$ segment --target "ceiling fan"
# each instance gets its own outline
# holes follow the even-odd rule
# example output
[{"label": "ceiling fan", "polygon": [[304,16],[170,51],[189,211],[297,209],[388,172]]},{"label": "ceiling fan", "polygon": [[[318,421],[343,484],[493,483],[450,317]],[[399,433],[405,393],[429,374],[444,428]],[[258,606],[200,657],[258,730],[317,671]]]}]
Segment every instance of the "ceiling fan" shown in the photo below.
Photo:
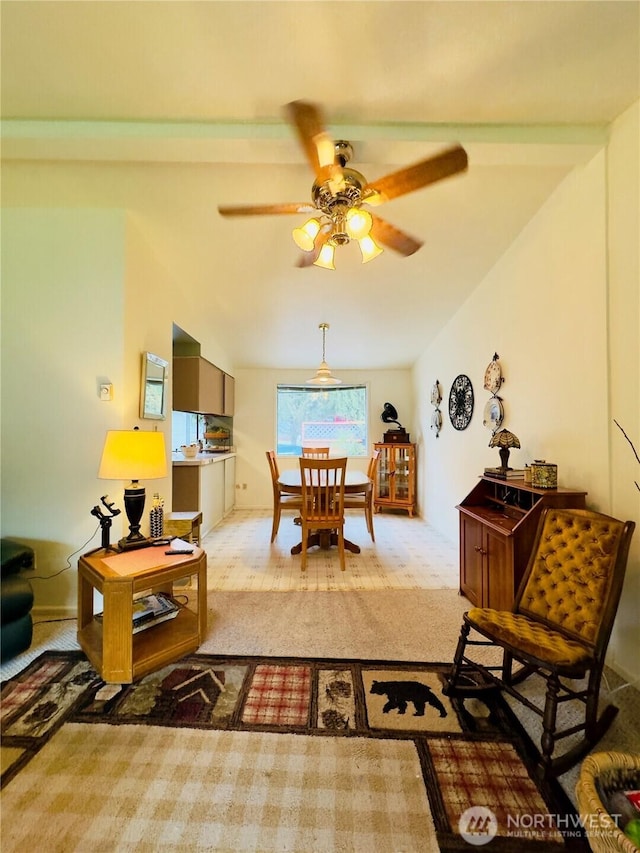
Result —
[{"label": "ceiling fan", "polygon": [[304,252],[297,264],[303,268],[312,264],[334,270],[334,252],[336,247],[356,240],[360,246],[363,264],[382,253],[381,244],[405,256],[411,255],[422,246],[421,242],[368,210],[365,206],[375,206],[466,170],[468,163],[467,154],[461,146],[456,145],[434,156],[370,182],[359,172],[347,166],[353,153],[351,143],[341,140],[333,141],[327,133],[320,108],[314,104],[299,100],[286,104],[286,115],[297,131],[299,140],[316,177],[311,190],[311,202],[256,205],[218,206],[220,214],[228,217],[273,214],[312,213],[311,219],[293,230],[293,239]]}]

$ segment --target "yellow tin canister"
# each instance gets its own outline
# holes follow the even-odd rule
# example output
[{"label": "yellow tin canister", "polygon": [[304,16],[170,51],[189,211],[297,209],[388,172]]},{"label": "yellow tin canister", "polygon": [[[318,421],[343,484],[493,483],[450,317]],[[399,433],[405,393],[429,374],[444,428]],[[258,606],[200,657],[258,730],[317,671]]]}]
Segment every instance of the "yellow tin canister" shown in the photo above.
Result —
[{"label": "yellow tin canister", "polygon": [[534,460],[531,466],[531,481],[533,486],[538,488],[547,489],[557,488],[558,481],[557,478],[557,465],[552,463],[548,463],[544,460]]}]

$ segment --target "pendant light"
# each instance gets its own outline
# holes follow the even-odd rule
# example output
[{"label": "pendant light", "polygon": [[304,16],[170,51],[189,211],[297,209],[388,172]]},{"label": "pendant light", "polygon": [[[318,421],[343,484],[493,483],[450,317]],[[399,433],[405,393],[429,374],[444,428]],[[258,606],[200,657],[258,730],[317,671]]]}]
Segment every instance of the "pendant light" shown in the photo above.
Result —
[{"label": "pendant light", "polygon": [[318,325],[322,332],[322,337],[323,341],[322,348],[322,361],[314,377],[306,381],[306,384],[325,386],[342,384],[342,380],[336,378],[332,376],[331,371],[325,359],[325,341],[326,331],[329,327],[329,323],[322,323]]}]

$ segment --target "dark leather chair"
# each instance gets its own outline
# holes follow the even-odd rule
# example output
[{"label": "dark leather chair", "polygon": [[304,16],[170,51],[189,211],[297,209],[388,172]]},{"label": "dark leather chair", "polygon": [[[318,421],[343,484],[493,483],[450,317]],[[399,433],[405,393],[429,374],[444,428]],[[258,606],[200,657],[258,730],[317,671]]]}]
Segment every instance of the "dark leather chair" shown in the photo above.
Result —
[{"label": "dark leather chair", "polygon": [[12,658],[29,648],[31,644],[33,631],[33,623],[31,614],[34,598],[32,587],[28,580],[20,575],[21,569],[34,567],[34,553],[32,548],[16,541],[3,538],[0,542],[1,570],[0,583],[1,624],[0,631],[0,658],[3,662]]}]

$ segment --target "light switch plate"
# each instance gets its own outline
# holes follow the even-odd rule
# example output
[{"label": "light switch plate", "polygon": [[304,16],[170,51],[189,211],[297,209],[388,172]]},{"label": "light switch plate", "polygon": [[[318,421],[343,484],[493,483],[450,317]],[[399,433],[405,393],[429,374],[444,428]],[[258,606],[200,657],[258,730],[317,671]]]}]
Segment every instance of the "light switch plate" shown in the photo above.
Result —
[{"label": "light switch plate", "polygon": [[113,384],[100,384],[100,397],[101,401],[111,401],[113,398]]}]

